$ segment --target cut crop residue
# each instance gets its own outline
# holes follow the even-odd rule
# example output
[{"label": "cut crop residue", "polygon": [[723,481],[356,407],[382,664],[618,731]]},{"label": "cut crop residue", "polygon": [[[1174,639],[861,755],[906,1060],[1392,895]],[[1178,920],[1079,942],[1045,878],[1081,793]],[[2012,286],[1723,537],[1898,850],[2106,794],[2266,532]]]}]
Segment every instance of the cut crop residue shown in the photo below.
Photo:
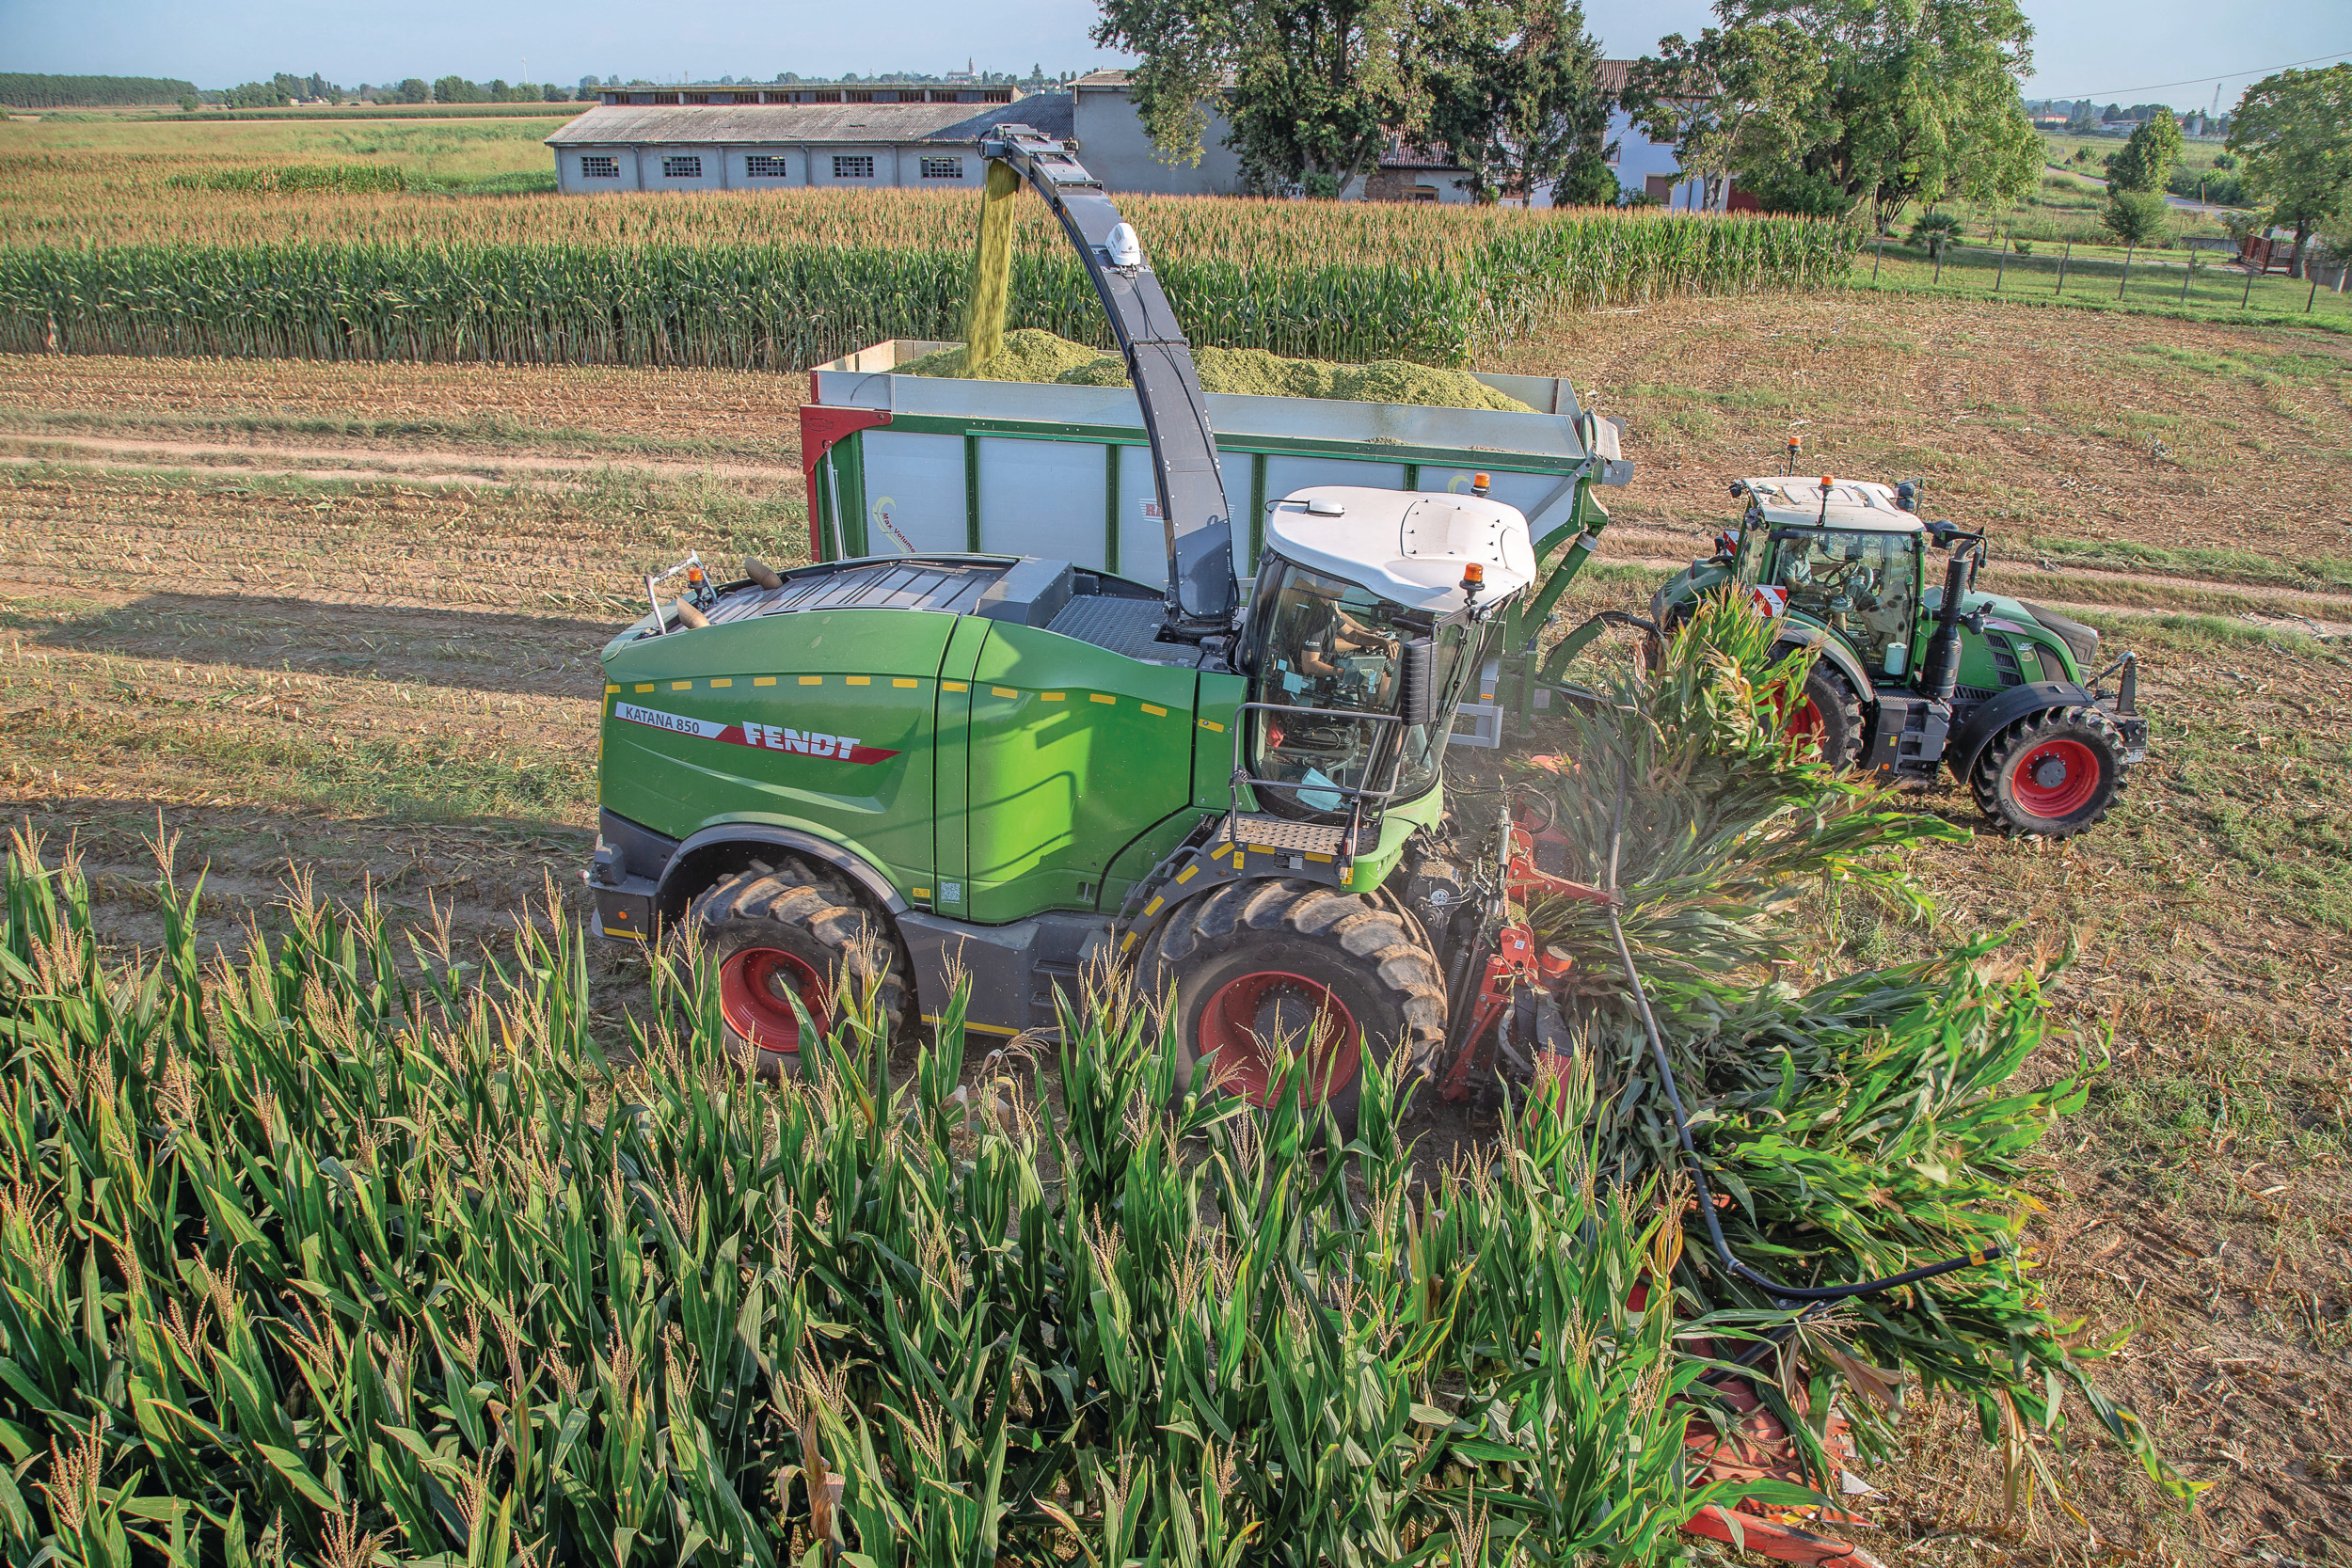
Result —
[{"label": "cut crop residue", "polygon": [[[1212,393],[1317,398],[1396,404],[1533,412],[1530,406],[1485,385],[1467,372],[1391,359],[1352,364],[1281,357],[1263,350],[1204,347],[1192,352],[1202,390]],[[956,345],[898,367],[898,373],[943,377],[1107,387],[1129,385],[1125,367],[1120,357],[1040,329],[1022,329],[1003,334],[1003,348],[967,370],[965,346]]]}]

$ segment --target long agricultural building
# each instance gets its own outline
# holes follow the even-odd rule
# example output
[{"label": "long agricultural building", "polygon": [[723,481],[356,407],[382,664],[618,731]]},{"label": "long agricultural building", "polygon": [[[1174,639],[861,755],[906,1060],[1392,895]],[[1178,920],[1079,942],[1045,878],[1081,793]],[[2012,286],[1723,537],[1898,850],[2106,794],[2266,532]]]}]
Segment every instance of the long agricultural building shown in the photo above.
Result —
[{"label": "long agricultural building", "polygon": [[993,87],[802,83],[777,86],[709,86],[606,91],[602,104],[583,112],[546,140],[555,152],[559,190],[575,194],[654,190],[774,189],[817,186],[973,187],[985,179],[978,142],[993,126],[1010,120],[1064,139],[1073,135],[1072,95]]}]

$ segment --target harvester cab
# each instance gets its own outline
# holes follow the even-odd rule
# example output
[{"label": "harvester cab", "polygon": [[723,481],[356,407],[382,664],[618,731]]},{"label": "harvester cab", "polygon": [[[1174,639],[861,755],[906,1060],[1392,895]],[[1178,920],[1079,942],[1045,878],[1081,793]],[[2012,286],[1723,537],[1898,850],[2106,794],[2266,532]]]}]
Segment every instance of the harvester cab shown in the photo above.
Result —
[{"label": "harvester cab", "polygon": [[[2105,818],[2146,752],[2148,721],[2137,704],[2137,657],[2126,651],[2101,664],[2098,631],[2052,610],[1974,587],[1986,552],[1985,533],[1918,516],[1922,485],[1781,475],[1734,481],[1731,493],[1746,504],[1738,529],[1719,534],[1712,558],[1694,562],[1653,595],[1651,620],[1668,632],[1709,592],[1740,593],[1777,626],[1788,651],[1816,650],[1816,661],[1788,720],[1792,730],[1813,736],[1829,762],[1924,782],[1947,766],[1993,825],[2009,834],[2068,838]],[[1939,583],[1930,570],[1931,550],[1947,556]]]}]

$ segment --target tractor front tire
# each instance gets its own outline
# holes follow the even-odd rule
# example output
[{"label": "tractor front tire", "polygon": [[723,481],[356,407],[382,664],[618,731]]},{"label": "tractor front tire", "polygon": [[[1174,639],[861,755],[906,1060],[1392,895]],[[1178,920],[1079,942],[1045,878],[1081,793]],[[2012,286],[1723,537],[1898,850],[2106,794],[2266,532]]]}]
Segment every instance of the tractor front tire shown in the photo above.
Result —
[{"label": "tractor front tire", "polygon": [[1435,956],[1403,917],[1365,897],[1311,882],[1279,879],[1233,883],[1177,907],[1153,933],[1140,953],[1136,978],[1148,1001],[1170,1005],[1177,1045],[1177,1095],[1184,1095],[1203,1060],[1227,1092],[1263,1107],[1271,1099],[1277,1037],[1307,1059],[1303,1098],[1327,1105],[1343,1132],[1353,1133],[1365,1070],[1382,1069],[1399,1050],[1424,1064],[1443,1040],[1447,1014],[1443,974]]},{"label": "tractor front tire", "polygon": [[885,917],[839,874],[795,857],[783,857],[772,869],[755,866],[723,879],[692,901],[687,921],[717,969],[730,1055],[747,1071],[769,1080],[799,1071],[803,1031],[788,996],[797,993],[812,1020],[827,1028],[840,1016],[833,999],[844,985],[855,995],[873,983],[882,1023],[892,1038],[903,1038],[911,1022],[910,965]]},{"label": "tractor front tire", "polygon": [[2008,728],[1985,747],[1972,771],[1971,784],[1979,808],[2005,835],[2064,839],[2102,821],[2123,791],[2127,773],[2122,739],[2111,721],[2095,707],[2054,707],[2031,715]]},{"label": "tractor front tire", "polygon": [[1865,728],[1861,698],[1845,675],[1826,659],[1817,658],[1783,726],[1791,736],[1810,737],[1818,744],[1822,759],[1839,771],[1853,765],[1862,754]]}]

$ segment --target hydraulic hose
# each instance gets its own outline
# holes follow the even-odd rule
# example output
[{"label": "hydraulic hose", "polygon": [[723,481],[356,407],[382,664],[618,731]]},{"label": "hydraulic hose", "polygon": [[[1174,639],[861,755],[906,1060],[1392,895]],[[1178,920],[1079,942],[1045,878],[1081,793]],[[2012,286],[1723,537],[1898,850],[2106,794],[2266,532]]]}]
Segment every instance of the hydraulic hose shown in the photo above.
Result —
[{"label": "hydraulic hose", "polygon": [[1994,1260],[2004,1254],[1997,1242],[1979,1250],[1884,1277],[1831,1287],[1801,1287],[1786,1284],[1741,1262],[1731,1252],[1717,1215],[1716,1203],[1692,1138],[1675,1073],[1632,958],[1618,913],[1618,869],[1629,764],[1620,757],[1606,888],[1612,897],[1606,907],[1614,943],[1657,1065],[1685,1161],[1696,1184],[1700,1209],[1714,1253],[1724,1271],[1768,1291],[1783,1304],[1831,1302],[1881,1292]]}]

